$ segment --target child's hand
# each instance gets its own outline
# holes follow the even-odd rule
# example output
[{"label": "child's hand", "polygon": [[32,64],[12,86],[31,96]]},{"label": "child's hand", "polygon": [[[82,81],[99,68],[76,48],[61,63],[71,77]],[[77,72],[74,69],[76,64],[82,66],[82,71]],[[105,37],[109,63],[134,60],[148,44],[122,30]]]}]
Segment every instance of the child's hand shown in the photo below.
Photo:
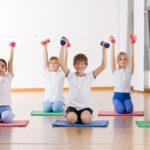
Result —
[{"label": "child's hand", "polygon": [[41,41],[41,45],[43,45],[43,46],[48,44],[49,42],[50,44],[50,39],[46,39],[45,41]]},{"label": "child's hand", "polygon": [[110,47],[110,44],[104,41],[101,41],[100,45],[104,48],[102,49],[106,49]]},{"label": "child's hand", "polygon": [[110,42],[113,44],[115,44],[115,38],[112,36],[108,37],[110,38]]},{"label": "child's hand", "polygon": [[130,40],[131,44],[134,44],[136,42],[137,38],[135,35],[130,35]]},{"label": "child's hand", "polygon": [[70,47],[71,45],[69,41],[66,37],[62,37],[60,41],[61,45],[63,46]]},{"label": "child's hand", "polygon": [[10,41],[9,46],[14,47],[16,46],[16,43],[15,42],[11,42]]}]

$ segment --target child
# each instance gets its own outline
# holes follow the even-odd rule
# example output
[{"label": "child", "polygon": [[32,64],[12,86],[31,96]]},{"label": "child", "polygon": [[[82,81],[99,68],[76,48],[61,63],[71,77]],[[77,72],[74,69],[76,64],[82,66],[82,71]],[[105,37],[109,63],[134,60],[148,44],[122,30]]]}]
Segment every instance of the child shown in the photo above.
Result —
[{"label": "child", "polygon": [[[67,66],[63,61],[64,60],[66,51],[65,50],[65,46],[62,45],[61,48],[59,62],[60,60],[60,64],[66,76],[69,83],[69,88],[70,86],[69,93],[69,104],[66,111],[66,121],[71,124],[75,124],[77,121],[83,123],[83,124],[87,124],[91,122],[91,118],[93,111],[90,107],[90,91],[91,85],[94,80],[106,67],[106,49],[104,46],[105,43],[103,42],[102,50],[103,52],[102,64],[95,70],[89,73],[85,73],[85,69],[86,69],[88,65],[88,61],[87,57],[83,54],[77,54],[74,58],[73,64],[76,71],[77,72],[73,72],[69,70]],[[60,39],[63,40],[65,39]]]},{"label": "child", "polygon": [[127,54],[123,52],[120,52],[117,57],[117,58],[118,69],[116,69],[115,54],[115,41],[113,36],[110,37],[110,39],[112,43],[111,60],[111,65],[113,76],[113,77],[115,84],[113,100],[113,102],[115,110],[118,114],[122,114],[126,113],[129,114],[133,112],[133,105],[131,101],[130,92],[130,90],[131,78],[134,71],[134,45],[136,38],[136,36],[134,36],[130,35],[132,36],[131,40],[130,49],[130,66],[128,69],[127,65],[129,61],[128,58]]},{"label": "child", "polygon": [[[61,112],[63,111],[64,101],[63,91],[63,87],[65,76],[64,72],[61,70],[59,70],[59,65],[58,58],[53,56],[54,57],[49,58],[49,61],[48,59],[47,44],[49,43],[49,39],[46,40],[42,42],[44,42],[43,46],[44,48],[44,76],[46,81],[46,85],[44,94],[43,103],[43,111],[46,112],[57,112],[55,113]],[[65,65],[67,62],[65,59],[64,61]],[[67,47],[65,47],[66,49],[67,52]]]},{"label": "child", "polygon": [[10,93],[11,87],[11,82],[14,76],[13,71],[13,64],[12,66],[13,60],[13,54],[15,43],[13,42],[10,43],[11,50],[9,59],[8,63],[8,67],[7,69],[7,64],[5,60],[4,59],[0,59],[0,118],[2,122],[7,123],[11,123],[13,119],[13,117],[11,105],[12,104],[11,99],[11,91]]}]

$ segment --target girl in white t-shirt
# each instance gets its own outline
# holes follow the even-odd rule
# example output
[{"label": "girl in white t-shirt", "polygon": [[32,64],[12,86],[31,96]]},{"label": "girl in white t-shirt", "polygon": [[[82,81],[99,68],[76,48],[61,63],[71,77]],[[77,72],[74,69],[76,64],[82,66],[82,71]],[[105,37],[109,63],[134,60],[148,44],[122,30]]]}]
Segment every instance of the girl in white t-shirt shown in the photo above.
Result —
[{"label": "girl in white t-shirt", "polygon": [[[47,44],[51,41],[48,39],[40,43],[43,45],[44,49],[44,68],[45,86],[45,90],[43,100],[43,111],[46,112],[62,112],[63,110],[64,103],[63,88],[65,76],[64,72],[61,70],[59,70],[59,65],[58,58],[54,56],[48,59]],[[68,51],[68,47],[65,46],[66,50],[67,51]],[[65,63],[67,63],[66,58]]]},{"label": "girl in white t-shirt", "polygon": [[115,110],[118,114],[122,114],[126,113],[129,114],[133,112],[133,106],[130,95],[131,79],[132,75],[134,71],[134,44],[136,40],[136,36],[132,35],[130,35],[130,66],[131,67],[127,68],[128,61],[129,62],[127,54],[123,52],[120,52],[117,57],[118,70],[116,67],[115,52],[115,40],[113,36],[110,37],[110,40],[112,44],[111,57],[111,65],[113,77],[115,85],[114,91],[113,102]]},{"label": "girl in white t-shirt", "polygon": [[13,60],[13,53],[15,44],[16,43],[12,42],[10,44],[11,51],[10,49],[10,55],[8,63],[8,67],[7,69],[7,64],[5,60],[4,59],[0,59],[0,117],[1,121],[5,123],[9,123],[12,122],[13,118],[11,106],[12,102],[11,101],[11,82],[14,76],[13,71],[13,64],[12,66]]}]

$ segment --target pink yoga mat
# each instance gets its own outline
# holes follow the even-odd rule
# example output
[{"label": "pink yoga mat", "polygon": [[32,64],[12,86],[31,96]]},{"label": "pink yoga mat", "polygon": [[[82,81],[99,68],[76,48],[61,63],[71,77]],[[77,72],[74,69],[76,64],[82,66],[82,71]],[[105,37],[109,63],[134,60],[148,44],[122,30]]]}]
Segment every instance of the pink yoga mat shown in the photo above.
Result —
[{"label": "pink yoga mat", "polygon": [[29,121],[30,120],[16,120],[10,123],[6,123],[0,122],[0,127],[23,127],[28,125]]},{"label": "pink yoga mat", "polygon": [[143,116],[144,115],[144,111],[134,111],[133,113],[129,114],[117,114],[116,112],[112,111],[100,111],[98,114],[98,116]]}]

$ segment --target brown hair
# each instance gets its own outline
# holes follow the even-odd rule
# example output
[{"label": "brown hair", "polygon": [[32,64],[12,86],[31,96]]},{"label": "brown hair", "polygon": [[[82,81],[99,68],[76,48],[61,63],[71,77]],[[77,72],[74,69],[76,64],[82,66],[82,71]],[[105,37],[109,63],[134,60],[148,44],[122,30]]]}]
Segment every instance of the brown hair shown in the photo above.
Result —
[{"label": "brown hair", "polygon": [[127,53],[123,52],[120,52],[117,57],[117,62],[118,62],[121,56],[121,55],[125,55],[127,58],[128,61],[128,57]]},{"label": "brown hair", "polygon": [[74,57],[73,64],[76,64],[78,62],[84,62],[87,66],[88,64],[88,58],[83,54],[78,54]]},{"label": "brown hair", "polygon": [[58,57],[54,56],[53,56],[48,59],[50,60],[57,60],[58,62]]},{"label": "brown hair", "polygon": [[0,61],[4,63],[6,67],[7,70],[7,64],[5,60],[1,58],[0,57]]}]

